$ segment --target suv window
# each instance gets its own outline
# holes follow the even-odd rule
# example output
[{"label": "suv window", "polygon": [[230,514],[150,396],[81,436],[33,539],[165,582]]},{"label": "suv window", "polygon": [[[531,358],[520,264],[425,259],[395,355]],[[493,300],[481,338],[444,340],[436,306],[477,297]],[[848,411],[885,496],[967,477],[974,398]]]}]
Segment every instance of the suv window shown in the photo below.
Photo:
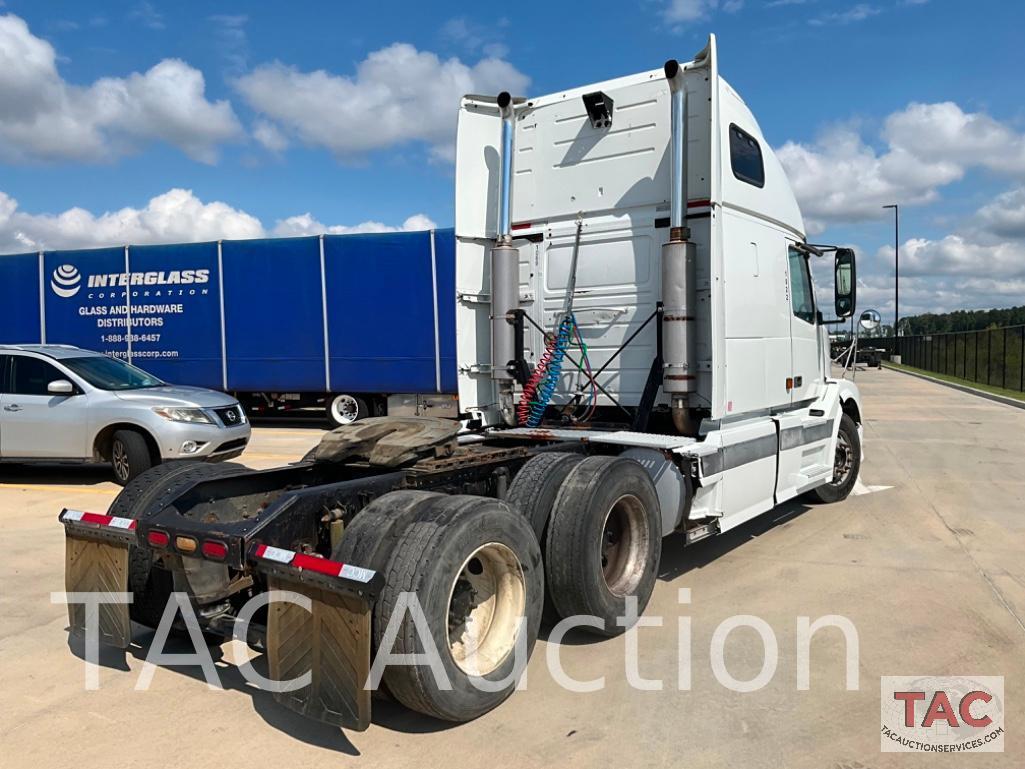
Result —
[{"label": "suv window", "polygon": [[730,154],[732,171],[736,178],[760,188],[764,186],[765,179],[762,155],[758,141],[752,136],[735,125],[731,123],[729,131]]},{"label": "suv window", "polygon": [[68,378],[52,365],[40,359],[24,356],[11,356],[11,393],[25,395],[47,395],[48,385],[51,381]]},{"label": "suv window", "polygon": [[8,392],[7,367],[8,360],[10,356],[6,355],[0,355],[0,394],[4,394]]},{"label": "suv window", "polygon": [[793,315],[809,323],[815,324],[815,303],[808,261],[807,257],[795,248],[789,247],[788,252],[792,307]]}]

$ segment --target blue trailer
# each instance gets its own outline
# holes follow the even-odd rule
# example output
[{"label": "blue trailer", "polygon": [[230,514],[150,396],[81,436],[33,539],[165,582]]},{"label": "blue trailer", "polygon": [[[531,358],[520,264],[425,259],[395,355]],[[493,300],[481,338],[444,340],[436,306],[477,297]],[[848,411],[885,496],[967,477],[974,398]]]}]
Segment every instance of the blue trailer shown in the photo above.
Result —
[{"label": "blue trailer", "polygon": [[334,423],[346,423],[364,415],[405,414],[456,415],[454,232],[450,230],[211,242],[26,253],[0,256],[0,343],[63,343],[99,351],[129,361],[168,381],[219,389],[235,394],[252,414],[319,406]]}]

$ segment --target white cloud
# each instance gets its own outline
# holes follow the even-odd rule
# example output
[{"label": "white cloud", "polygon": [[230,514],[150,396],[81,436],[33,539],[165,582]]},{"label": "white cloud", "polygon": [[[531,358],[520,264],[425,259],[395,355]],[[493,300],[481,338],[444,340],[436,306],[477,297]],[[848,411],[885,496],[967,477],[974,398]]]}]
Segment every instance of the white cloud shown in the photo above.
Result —
[{"label": "white cloud", "polygon": [[978,219],[981,226],[984,230],[998,236],[1025,239],[1025,187],[1020,187],[999,195],[995,200],[981,208],[978,213]]},{"label": "white cloud", "polygon": [[58,214],[38,214],[21,211],[16,200],[0,190],[0,254],[40,250],[113,246],[125,244],[144,244],[185,242],[282,236],[421,230],[435,228],[435,223],[422,213],[411,216],[398,227],[372,221],[350,226],[321,224],[308,213],[283,219],[269,232],[258,218],[220,201],[203,202],[188,189],[173,189],[153,198],[141,209],[129,207],[97,215],[83,208],[75,207]]},{"label": "white cloud", "polygon": [[289,143],[287,138],[276,125],[265,120],[261,119],[255,122],[252,130],[252,134],[255,140],[268,150],[275,153],[281,152],[288,147]]},{"label": "white cloud", "polygon": [[938,188],[960,178],[964,174],[960,165],[938,158],[924,161],[913,156],[903,149],[894,149],[881,155],[864,143],[856,132],[846,128],[837,128],[827,132],[812,145],[788,142],[778,150],[778,155],[785,168],[802,210],[809,232],[821,232],[827,222],[856,221],[879,217],[883,214],[882,205],[896,201],[906,205],[926,203],[936,199]]},{"label": "white cloud", "polygon": [[882,134],[886,147],[882,152],[866,143],[856,131],[847,127],[832,128],[811,144],[788,142],[777,151],[786,169],[811,232],[821,231],[828,222],[860,221],[884,215],[881,205],[894,202],[906,205],[929,203],[937,198],[940,188],[962,178],[968,169],[981,168],[1014,176],[1025,176],[1025,137],[984,113],[966,113],[953,102],[934,104],[912,104],[886,118]]},{"label": "white cloud", "polygon": [[132,244],[168,243],[236,238],[262,237],[265,229],[257,218],[221,202],[202,203],[190,190],[174,189],[151,199],[143,209],[128,207],[98,215],[77,206],[59,214],[32,214],[19,211],[17,201],[0,191],[0,253],[29,250],[45,250],[61,248],[82,248]]},{"label": "white cloud", "polygon": [[391,226],[375,221],[366,221],[356,225],[325,225],[317,221],[309,212],[278,221],[272,233],[276,237],[285,237],[328,234],[380,233],[403,231],[417,231],[434,229],[438,226],[430,218],[423,214],[417,214],[408,218],[399,226]]},{"label": "white cloud", "polygon": [[498,93],[503,90],[523,94],[530,80],[509,63],[499,58],[484,58],[471,66],[454,57],[443,61],[433,52],[419,51],[410,44],[398,43],[372,53],[358,65],[352,78],[319,70],[307,73],[278,62],[262,66],[235,81],[238,89],[252,108],[277,125],[284,133],[293,135],[308,145],[325,147],[342,158],[415,141],[426,142],[438,157],[451,155],[459,97],[470,92]]},{"label": "white cloud", "polygon": [[134,20],[151,29],[156,30],[161,30],[165,28],[164,16],[153,5],[149,0],[143,0],[137,3],[128,15],[130,19]]},{"label": "white cloud", "polygon": [[983,113],[966,113],[953,101],[933,104],[912,103],[903,111],[890,115],[886,120],[883,136],[894,147],[902,148],[921,159],[937,157],[965,166],[980,166],[1003,173],[1025,174],[1025,136]]},{"label": "white cloud", "polygon": [[153,141],[162,141],[177,147],[194,159],[209,163],[216,161],[218,144],[241,135],[241,127],[228,101],[211,101],[206,98],[204,75],[179,59],[165,59],[144,73],[133,73],[123,78],[104,77],[85,87],[67,83],[57,71],[57,56],[52,44],[34,35],[22,19],[10,14],[0,17],[0,158],[10,162],[62,160],[102,161]]},{"label": "white cloud", "polygon": [[[902,275],[915,276],[939,276],[943,275],[984,276],[993,279],[1025,277],[1025,242],[1007,241],[990,244],[978,242],[963,234],[950,234],[938,240],[919,238],[910,239],[901,246],[900,259],[900,270]],[[894,261],[893,246],[884,246],[879,253],[879,257],[891,266]]]},{"label": "white cloud", "polygon": [[736,13],[743,8],[744,0],[702,0],[669,0],[663,11],[664,19],[671,24],[681,26],[687,23],[705,20],[711,17],[716,10],[721,10],[726,13]]},{"label": "white cloud", "polygon": [[862,3],[841,11],[831,12],[810,19],[808,23],[814,26],[837,25],[844,25],[863,21],[881,13],[881,9],[875,6]]}]

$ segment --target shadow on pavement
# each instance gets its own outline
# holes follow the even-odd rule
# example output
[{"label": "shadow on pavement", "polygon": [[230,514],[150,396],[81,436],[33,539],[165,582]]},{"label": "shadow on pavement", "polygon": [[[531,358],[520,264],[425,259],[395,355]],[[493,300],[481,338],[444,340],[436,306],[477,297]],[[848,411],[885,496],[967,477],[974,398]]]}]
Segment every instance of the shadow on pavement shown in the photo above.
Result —
[{"label": "shadow on pavement", "polygon": [[34,463],[30,465],[4,464],[0,466],[0,482],[30,485],[95,485],[103,483],[113,482],[113,473],[111,467],[105,464],[62,464],[58,463],[42,464]]},{"label": "shadow on pavement", "polygon": [[[220,685],[225,690],[241,692],[250,697],[255,712],[271,727],[307,744],[353,756],[361,756],[360,752],[348,738],[345,730],[304,717],[277,703],[272,694],[259,688],[244,677],[239,667],[225,658],[221,646],[209,646],[208,650],[214,662]],[[411,712],[382,693],[375,696],[372,705],[372,723],[385,729],[410,734],[424,734],[444,731],[459,725]],[[154,634],[153,630],[133,623],[133,641],[127,651],[100,645],[98,666],[129,673],[128,654],[140,662],[145,662]],[[196,650],[188,637],[178,633],[171,633],[162,653],[185,655],[195,654]],[[197,664],[172,665],[160,664],[160,671],[173,671],[206,686],[203,668]],[[77,658],[85,660],[84,641],[69,634],[68,647]],[[268,677],[266,655],[260,654],[250,660],[255,672],[264,677]]]}]

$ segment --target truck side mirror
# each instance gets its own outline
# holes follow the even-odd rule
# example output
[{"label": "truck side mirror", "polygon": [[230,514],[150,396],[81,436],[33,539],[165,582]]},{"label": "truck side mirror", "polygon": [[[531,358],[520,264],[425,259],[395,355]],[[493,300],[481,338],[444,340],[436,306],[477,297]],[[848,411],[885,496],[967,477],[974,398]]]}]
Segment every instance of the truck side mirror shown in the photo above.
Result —
[{"label": "truck side mirror", "polygon": [[847,318],[853,314],[856,304],[856,263],[854,250],[846,248],[838,248],[835,255],[834,286],[835,311],[838,318]]}]

